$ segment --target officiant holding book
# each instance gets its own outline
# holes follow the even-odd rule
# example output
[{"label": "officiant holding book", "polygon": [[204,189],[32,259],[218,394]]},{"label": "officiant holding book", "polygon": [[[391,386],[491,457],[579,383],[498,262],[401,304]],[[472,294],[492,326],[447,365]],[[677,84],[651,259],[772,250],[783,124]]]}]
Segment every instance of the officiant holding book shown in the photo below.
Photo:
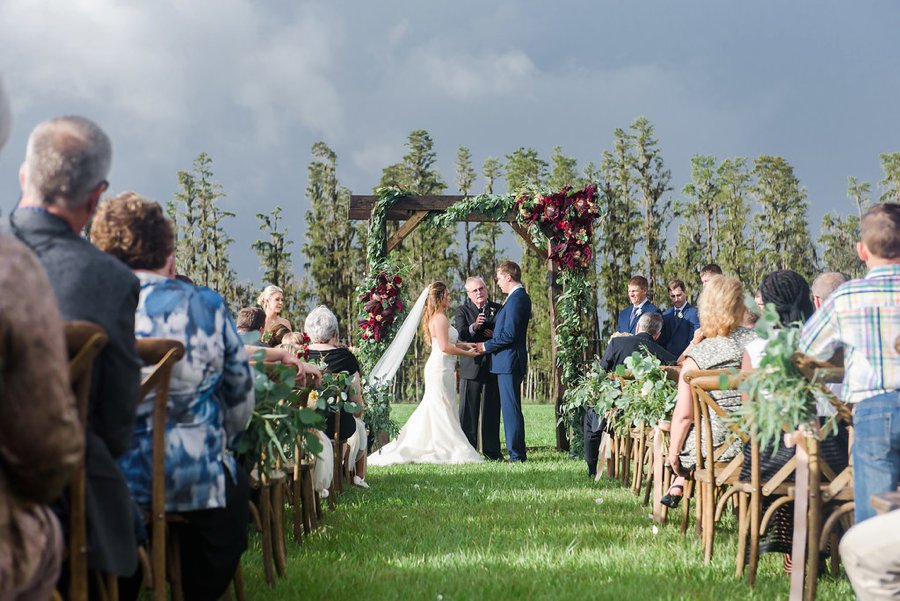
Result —
[{"label": "officiant holding book", "polygon": [[[500,447],[499,431],[500,423],[500,402],[497,375],[491,373],[491,354],[486,354],[475,357],[460,356],[459,361],[459,418],[464,433],[472,446],[479,449],[478,438],[481,442],[480,449],[488,459],[499,461],[503,459]],[[465,284],[467,299],[456,311],[454,324],[459,333],[459,341],[482,343],[492,338],[495,317],[502,305],[489,300],[485,283],[480,277],[469,277]]]}]

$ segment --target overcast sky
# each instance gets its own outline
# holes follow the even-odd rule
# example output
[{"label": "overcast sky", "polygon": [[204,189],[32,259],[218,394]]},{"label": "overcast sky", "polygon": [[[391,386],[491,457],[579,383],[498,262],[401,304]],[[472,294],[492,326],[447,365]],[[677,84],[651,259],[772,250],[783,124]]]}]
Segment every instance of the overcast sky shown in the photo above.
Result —
[{"label": "overcast sky", "polygon": [[15,129],[0,159],[0,209],[6,215],[18,197],[17,173],[28,132],[41,120],[61,114],[82,114],[95,120],[110,134],[114,146],[111,191],[133,190],[164,203],[177,191],[176,173],[204,151],[213,157],[216,178],[228,193],[224,206],[234,212],[232,257],[242,278],[258,280],[259,270],[249,244],[258,237],[255,214],[282,205],[292,239],[302,241],[307,167],[312,143],[324,139],[338,154],[340,180],[355,193],[370,193],[385,166],[400,160],[409,131],[424,128],[432,134],[444,177],[455,194],[453,164],[458,145],[469,146],[478,165],[488,156],[501,157],[522,145],[536,148],[546,159],[556,144],[583,166],[611,146],[613,130],[644,114],[654,125],[677,193],[688,179],[691,154],[753,157],[763,153],[785,155],[808,190],[814,234],[825,210],[851,211],[845,194],[848,174],[876,184],[882,178],[878,153],[900,151],[900,4],[894,1],[700,2],[646,1],[638,2],[485,0],[328,2],[218,0],[142,1],[83,0],[0,0],[0,67],[11,101]]}]

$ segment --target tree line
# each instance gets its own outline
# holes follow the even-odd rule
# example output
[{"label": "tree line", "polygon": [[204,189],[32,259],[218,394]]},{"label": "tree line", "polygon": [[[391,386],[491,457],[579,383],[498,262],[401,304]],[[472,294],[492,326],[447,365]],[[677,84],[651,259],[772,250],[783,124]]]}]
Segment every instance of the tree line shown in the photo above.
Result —
[{"label": "tree line", "polygon": [[[615,329],[615,315],[628,304],[625,292],[627,281],[634,273],[647,276],[654,300],[667,305],[666,282],[675,278],[685,281],[692,292],[699,290],[699,267],[717,262],[726,273],[739,277],[748,289],[755,289],[764,274],[774,269],[793,269],[810,279],[819,271],[838,271],[857,278],[866,271],[855,255],[860,217],[873,199],[873,184],[848,177],[847,210],[826,212],[816,241],[809,231],[807,193],[786,157],[772,156],[720,158],[696,154],[690,161],[690,182],[676,192],[652,124],[641,116],[626,128],[615,128],[611,147],[579,169],[578,161],[556,146],[546,161],[535,149],[521,147],[502,157],[487,157],[477,169],[469,147],[458,147],[452,184],[461,195],[541,188],[554,190],[596,183],[604,216],[595,231],[592,287],[596,290],[592,321],[583,325],[592,333],[591,353],[599,352]],[[339,318],[343,339],[352,346],[357,337],[355,291],[366,270],[367,224],[348,219],[350,192],[337,178],[338,155],[324,142],[315,142],[308,167],[306,240],[298,246],[291,240],[279,206],[270,213],[256,215],[262,237],[251,245],[258,257],[263,275],[260,287],[238,279],[228,257],[232,241],[226,227],[236,216],[218,205],[225,192],[214,180],[211,158],[205,153],[196,158],[190,171],[178,172],[179,190],[167,207],[177,228],[177,271],[224,294],[233,310],[253,304],[261,285],[273,284],[285,289],[286,317],[299,329],[308,310],[319,303],[329,306]],[[464,301],[463,282],[471,274],[484,276],[492,299],[500,296],[492,277],[495,265],[505,257],[498,243],[510,226],[497,223],[461,223],[456,231],[417,229],[394,250],[391,257],[410,268],[407,289],[412,298],[428,283],[439,278],[453,288],[456,302]],[[523,284],[531,291],[534,313],[529,334],[530,371],[526,383],[526,398],[540,403],[550,400],[552,376],[547,266],[534,251],[522,243]],[[410,132],[401,161],[385,167],[377,187],[392,184],[418,195],[438,195],[451,192],[438,168],[433,139],[425,129]],[[395,382],[396,398],[416,401],[422,393],[421,369],[430,350],[419,336]],[[879,183],[881,202],[900,202],[900,153],[880,154],[884,178]],[[295,266],[303,267],[303,277],[296,275]],[[389,236],[400,225],[389,224]]]}]

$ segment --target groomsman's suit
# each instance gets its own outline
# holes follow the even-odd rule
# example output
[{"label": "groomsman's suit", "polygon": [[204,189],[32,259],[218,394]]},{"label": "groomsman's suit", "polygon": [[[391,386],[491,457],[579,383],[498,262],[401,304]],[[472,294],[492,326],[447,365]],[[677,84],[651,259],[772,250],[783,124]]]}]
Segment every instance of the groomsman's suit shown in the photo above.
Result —
[{"label": "groomsman's suit", "polygon": [[[462,428],[471,445],[477,448],[479,415],[481,417],[481,437],[483,454],[490,459],[502,460],[499,435],[500,419],[500,401],[497,376],[491,373],[491,354],[487,354],[476,357],[461,356],[459,361],[460,397],[459,415]],[[459,340],[466,342],[485,342],[490,339],[485,332],[494,329],[496,316],[501,308],[499,303],[486,301],[485,315],[487,319],[480,327],[473,326],[481,310],[468,297],[465,302],[457,308],[455,316],[455,326],[459,334]]]},{"label": "groomsman's suit", "polygon": [[497,374],[506,441],[510,462],[526,461],[524,422],[521,406],[521,384],[527,369],[526,334],[532,307],[530,297],[519,283],[509,294],[505,303],[497,315],[493,337],[483,344],[485,352],[492,354],[491,373]]},{"label": "groomsman's suit", "polygon": [[640,305],[634,306],[628,306],[619,313],[617,324],[617,332],[621,332],[635,334],[637,323],[641,315],[651,312],[660,312],[659,308],[652,304],[649,300],[645,299]]},{"label": "groomsman's suit", "polygon": [[661,338],[662,345],[673,355],[677,357],[685,350],[693,338],[695,332],[700,326],[698,309],[686,302],[679,308],[671,307],[663,313],[663,328]]}]

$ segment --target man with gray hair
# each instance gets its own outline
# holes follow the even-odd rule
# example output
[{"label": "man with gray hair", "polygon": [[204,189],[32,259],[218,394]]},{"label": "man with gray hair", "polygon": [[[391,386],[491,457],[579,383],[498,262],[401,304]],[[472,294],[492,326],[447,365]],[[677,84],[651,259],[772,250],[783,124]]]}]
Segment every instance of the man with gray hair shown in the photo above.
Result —
[{"label": "man with gray hair", "polygon": [[[477,449],[479,440],[481,444],[480,450],[488,459],[499,461],[503,459],[499,438],[500,420],[500,400],[497,376],[491,373],[491,354],[486,354],[476,357],[460,357],[459,366],[460,390],[459,416],[462,429],[471,445]],[[455,326],[458,331],[460,341],[477,343],[489,340],[493,336],[494,320],[502,305],[489,300],[485,281],[479,277],[469,277],[464,284],[468,299],[456,309]]]},{"label": "man with gray hair", "polygon": [[[92,375],[86,443],[87,479],[85,494],[87,519],[89,567],[111,575],[130,576],[137,568],[137,548],[132,498],[116,459],[129,449],[134,426],[141,367],[135,348],[135,312],[139,295],[139,281],[129,268],[114,257],[100,251],[79,235],[94,213],[107,184],[106,178],[111,164],[111,144],[105,133],[87,118],[70,116],[53,119],[37,125],[28,139],[25,159],[19,174],[23,197],[9,219],[12,230],[37,256],[49,277],[64,321],[85,320],[103,327],[109,342],[96,359]],[[43,315],[32,315],[34,323],[41,324]]]},{"label": "man with gray hair", "polygon": [[818,310],[824,302],[839,286],[848,281],[848,278],[839,272],[824,272],[815,278],[811,286],[811,290],[813,297],[814,306]]},{"label": "man with gray hair", "polygon": [[[625,360],[635,352],[655,356],[665,365],[674,364],[677,358],[656,342],[660,337],[663,326],[663,315],[657,312],[646,312],[637,320],[635,335],[618,336],[611,339],[601,360],[601,368],[608,372],[612,371],[619,365],[624,365]],[[596,413],[588,407],[585,411],[583,424],[584,430],[584,457],[588,467],[588,473],[591,478],[596,478],[602,434],[606,424],[605,416]]]},{"label": "man with gray hair", "polygon": [[[32,252],[12,235],[0,230],[0,333],[0,356],[12,359],[0,364],[0,519],[0,599],[22,601],[50,598],[60,571],[63,554],[63,537],[59,522],[47,504],[58,497],[81,460],[84,441],[69,383],[63,327],[47,276]],[[8,138],[11,118],[3,84],[0,79],[0,149]],[[40,316],[41,330],[36,334],[32,326],[35,316]]]}]

